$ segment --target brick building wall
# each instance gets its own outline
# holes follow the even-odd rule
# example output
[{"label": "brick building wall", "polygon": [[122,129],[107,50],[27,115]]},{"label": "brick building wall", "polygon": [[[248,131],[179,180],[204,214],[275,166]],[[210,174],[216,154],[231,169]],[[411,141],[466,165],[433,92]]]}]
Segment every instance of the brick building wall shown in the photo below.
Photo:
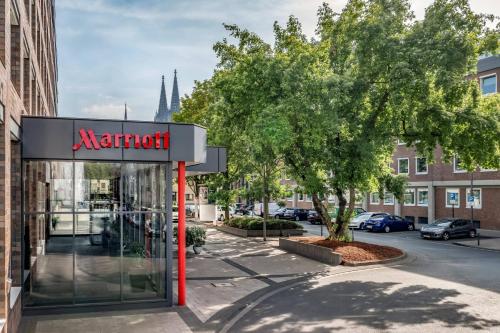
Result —
[{"label": "brick building wall", "polygon": [[[21,316],[20,288],[22,283],[20,274],[22,267],[22,261],[21,180],[20,150],[18,141],[19,129],[21,115],[57,116],[57,67],[54,16],[54,2],[50,0],[10,0],[12,1],[0,1],[0,111],[2,115],[0,119],[0,298],[0,319],[4,319],[6,324],[0,330],[2,332],[16,332]],[[40,177],[40,181],[44,182],[44,170],[39,170],[33,177]],[[29,239],[31,244],[41,241]],[[37,233],[35,237],[43,237],[43,234]],[[11,304],[11,291],[13,295]]]}]

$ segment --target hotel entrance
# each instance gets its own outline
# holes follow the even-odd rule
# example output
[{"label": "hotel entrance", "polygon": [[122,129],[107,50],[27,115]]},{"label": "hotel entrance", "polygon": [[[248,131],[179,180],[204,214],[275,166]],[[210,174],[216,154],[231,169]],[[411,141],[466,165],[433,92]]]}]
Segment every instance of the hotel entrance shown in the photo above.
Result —
[{"label": "hotel entrance", "polygon": [[[22,218],[21,275],[24,309],[127,303],[158,302],[167,305],[174,305],[173,280],[173,260],[174,245],[179,248],[178,263],[177,304],[185,305],[185,176],[211,173],[226,172],[226,149],[219,147],[207,147],[206,130],[199,126],[191,124],[61,118],[22,117],[22,205]],[[175,176],[178,183],[178,246],[173,241],[173,201],[172,184]]]},{"label": "hotel entrance", "polygon": [[[165,205],[166,173],[166,164],[146,163],[67,162],[61,161],[29,161],[24,164],[25,212],[25,222],[29,229],[28,237],[31,251],[37,251],[31,257],[37,258],[30,269],[31,276],[29,288],[25,288],[25,306],[42,306],[166,299],[166,209]],[[32,173],[44,171],[47,177],[45,186],[33,181]],[[32,199],[43,197],[32,192],[42,191],[46,187],[48,192],[43,203]]]}]

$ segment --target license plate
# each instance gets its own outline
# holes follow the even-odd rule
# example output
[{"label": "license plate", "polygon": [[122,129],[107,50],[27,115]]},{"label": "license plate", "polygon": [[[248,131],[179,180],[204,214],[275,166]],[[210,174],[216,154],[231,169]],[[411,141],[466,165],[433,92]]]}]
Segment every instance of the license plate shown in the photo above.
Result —
[{"label": "license plate", "polygon": [[369,225],[365,227],[368,229],[372,229],[372,227],[373,226]]}]

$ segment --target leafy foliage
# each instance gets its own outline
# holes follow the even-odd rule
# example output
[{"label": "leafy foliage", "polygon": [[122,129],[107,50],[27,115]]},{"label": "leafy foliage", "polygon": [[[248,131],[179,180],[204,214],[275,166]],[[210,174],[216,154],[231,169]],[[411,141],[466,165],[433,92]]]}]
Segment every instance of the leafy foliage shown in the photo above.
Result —
[{"label": "leafy foliage", "polygon": [[[263,218],[255,217],[234,217],[225,221],[224,225],[231,227],[248,230],[263,230],[264,220]],[[303,229],[303,226],[293,221],[283,220],[271,219],[266,221],[266,227],[268,230]]]}]

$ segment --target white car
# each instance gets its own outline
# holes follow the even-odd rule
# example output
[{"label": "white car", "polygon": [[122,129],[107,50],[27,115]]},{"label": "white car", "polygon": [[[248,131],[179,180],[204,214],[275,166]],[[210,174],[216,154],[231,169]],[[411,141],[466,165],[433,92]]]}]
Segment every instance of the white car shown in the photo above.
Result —
[{"label": "white car", "polygon": [[368,219],[379,216],[383,216],[388,215],[388,213],[380,212],[364,212],[354,217],[351,221],[349,225],[349,228],[351,228],[363,230],[364,228],[365,223]]},{"label": "white car", "polygon": [[[224,221],[225,217],[225,211],[222,206],[217,206],[216,209],[216,216],[218,221]],[[229,217],[233,217],[235,215],[235,211],[234,207],[230,206],[229,209]]]}]

